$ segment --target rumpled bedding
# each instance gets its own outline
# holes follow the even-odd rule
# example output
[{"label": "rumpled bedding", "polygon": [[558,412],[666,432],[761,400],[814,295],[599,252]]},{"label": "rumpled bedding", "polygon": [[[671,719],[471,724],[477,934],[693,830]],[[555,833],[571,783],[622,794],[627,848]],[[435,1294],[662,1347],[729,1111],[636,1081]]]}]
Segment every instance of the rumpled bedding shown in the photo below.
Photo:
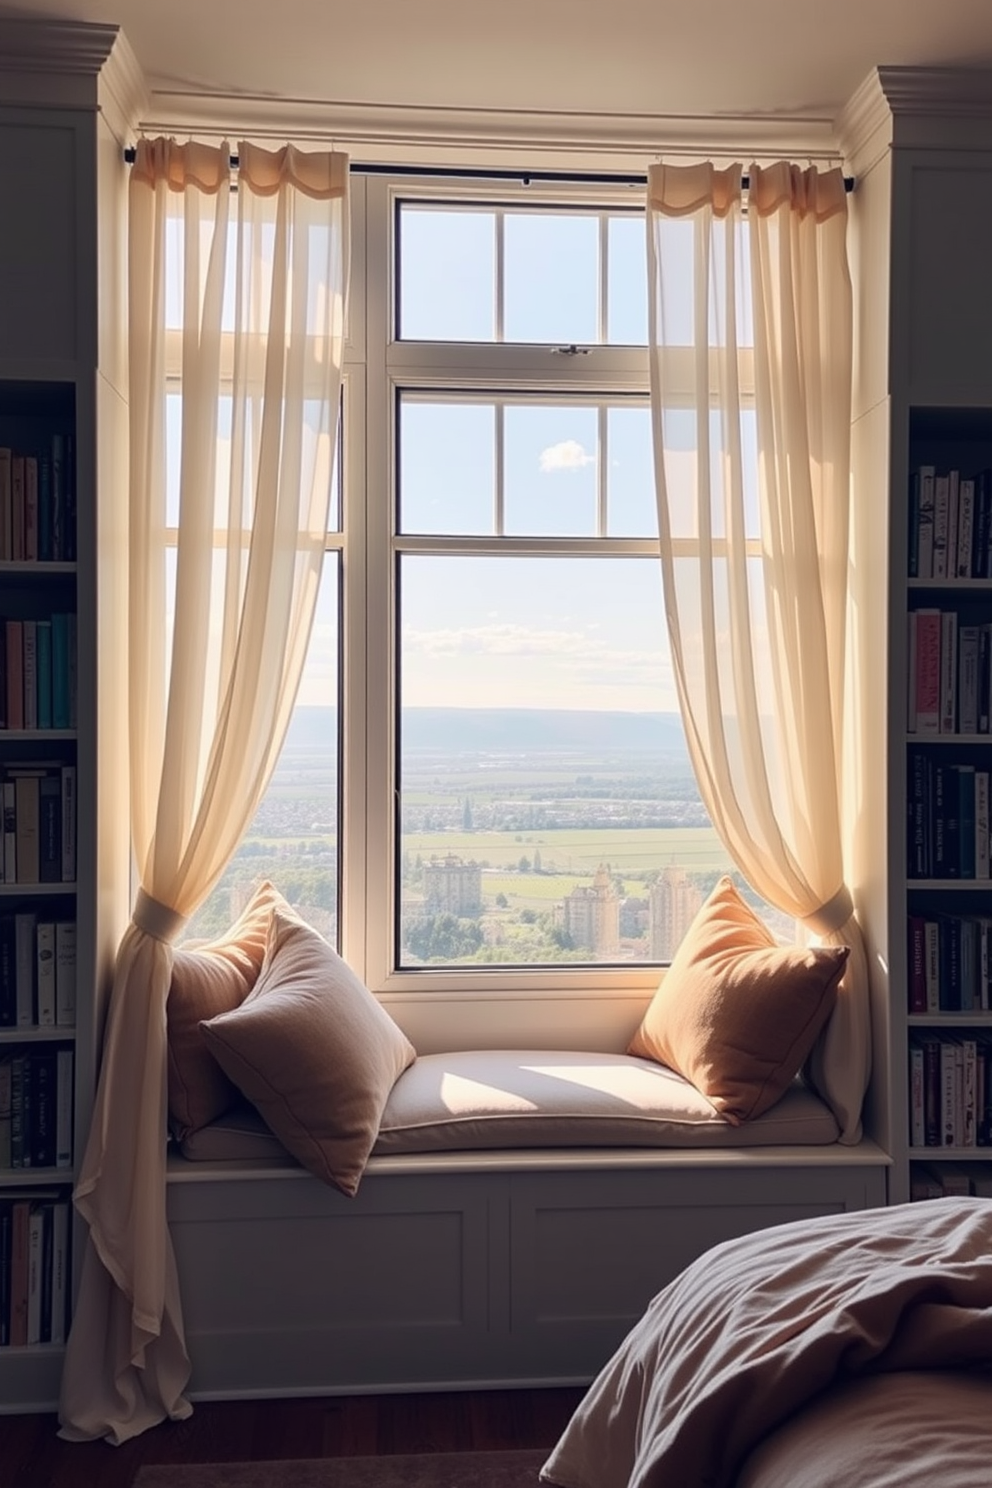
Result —
[{"label": "rumpled bedding", "polygon": [[[588,1391],[542,1469],[541,1481],[562,1488],[733,1488],[750,1453],[829,1387],[899,1371],[974,1370],[980,1388],[992,1357],[992,1199],[948,1198],[816,1218],[759,1231],[709,1249],[657,1295]],[[992,1483],[992,1456],[986,1447],[985,1470]],[[907,1434],[903,1452],[911,1458],[915,1447]]]}]

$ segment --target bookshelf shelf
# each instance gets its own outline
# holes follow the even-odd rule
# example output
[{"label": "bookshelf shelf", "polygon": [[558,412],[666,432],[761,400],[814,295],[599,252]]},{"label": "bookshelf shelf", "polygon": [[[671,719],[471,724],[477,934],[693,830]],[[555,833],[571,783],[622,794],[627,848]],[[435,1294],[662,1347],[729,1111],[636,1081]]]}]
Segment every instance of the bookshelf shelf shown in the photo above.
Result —
[{"label": "bookshelf shelf", "polygon": [[45,1168],[15,1169],[0,1169],[0,1190],[40,1187],[48,1189],[55,1187],[61,1189],[69,1179],[68,1169],[47,1167]]},{"label": "bookshelf shelf", "polygon": [[47,1025],[43,1026],[6,1027],[0,1028],[0,1045],[32,1043],[72,1042],[76,1037],[76,1030],[74,1026],[66,1025]]},{"label": "bookshelf shelf", "polygon": [[0,898],[25,898],[71,897],[75,895],[77,887],[76,882],[56,883],[21,883],[0,883]]}]

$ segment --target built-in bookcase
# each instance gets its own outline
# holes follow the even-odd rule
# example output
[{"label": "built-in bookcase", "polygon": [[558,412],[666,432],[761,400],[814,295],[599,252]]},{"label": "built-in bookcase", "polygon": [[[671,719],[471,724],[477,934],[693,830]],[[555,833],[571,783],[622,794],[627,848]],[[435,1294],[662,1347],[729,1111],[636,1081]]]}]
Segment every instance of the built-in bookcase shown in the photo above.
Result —
[{"label": "built-in bookcase", "polygon": [[71,383],[0,382],[0,799],[3,832],[0,853],[0,1348],[42,1348],[65,1343],[71,1287],[71,1184],[75,1167],[74,1107],[77,909],[76,894],[78,689],[75,434],[75,389]]},{"label": "built-in bookcase", "polygon": [[992,940],[992,888],[989,865],[989,783],[992,766],[991,688],[992,678],[992,409],[915,409],[911,411],[906,568],[906,1039],[910,1189],[915,1198],[956,1191],[992,1191],[992,992],[989,987]]}]

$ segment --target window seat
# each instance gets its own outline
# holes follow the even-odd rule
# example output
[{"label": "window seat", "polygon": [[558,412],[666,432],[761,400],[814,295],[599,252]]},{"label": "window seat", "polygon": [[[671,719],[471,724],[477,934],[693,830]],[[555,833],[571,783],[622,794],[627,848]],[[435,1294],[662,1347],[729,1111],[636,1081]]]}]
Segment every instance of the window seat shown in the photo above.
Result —
[{"label": "window seat", "polygon": [[875,1144],[839,1145],[834,1117],[799,1081],[767,1113],[742,1127],[732,1127],[680,1076],[632,1055],[487,1049],[421,1056],[397,1081],[357,1195],[350,1199],[296,1164],[250,1108],[237,1108],[186,1141],[169,1163],[168,1214],[179,1273],[194,1398],[573,1384],[589,1382],[656,1292],[707,1247],[759,1227],[884,1203],[886,1156]]}]

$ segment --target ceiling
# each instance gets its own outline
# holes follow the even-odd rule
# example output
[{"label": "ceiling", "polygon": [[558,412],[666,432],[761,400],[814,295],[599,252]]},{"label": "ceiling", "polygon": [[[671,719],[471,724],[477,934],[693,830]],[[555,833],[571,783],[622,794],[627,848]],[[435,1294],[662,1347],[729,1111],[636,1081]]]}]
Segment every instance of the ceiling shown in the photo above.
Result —
[{"label": "ceiling", "polygon": [[510,110],[529,115],[657,119],[659,139],[747,125],[758,139],[765,127],[828,126],[875,65],[992,67],[992,0],[598,0],[270,0],[24,0],[0,6],[3,13],[120,24],[150,85],[150,118],[157,122],[228,109],[237,119],[264,114],[320,120],[378,109],[402,118],[403,110]]}]

